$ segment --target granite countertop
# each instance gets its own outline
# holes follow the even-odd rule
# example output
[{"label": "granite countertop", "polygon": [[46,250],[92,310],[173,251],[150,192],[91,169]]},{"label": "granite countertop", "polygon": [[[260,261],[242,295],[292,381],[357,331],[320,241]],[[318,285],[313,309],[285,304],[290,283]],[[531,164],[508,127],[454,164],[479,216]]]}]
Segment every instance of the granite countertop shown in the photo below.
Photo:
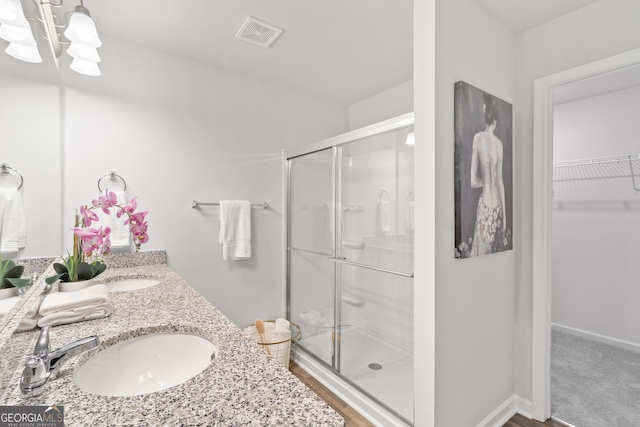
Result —
[{"label": "granite countertop", "polygon": [[[52,327],[50,332],[51,348],[57,348],[72,341],[92,335],[98,335],[101,341],[98,351],[131,337],[154,332],[180,332],[198,335],[208,339],[218,347],[218,354],[210,366],[192,379],[170,389],[141,396],[123,397],[106,397],[84,392],[73,382],[73,374],[91,355],[83,355],[69,361],[60,371],[58,378],[48,384],[45,393],[33,398],[22,398],[18,385],[23,363],[16,370],[1,400],[0,405],[64,405],[65,425],[72,426],[234,426],[345,426],[342,417],[303,384],[277,361],[248,339],[242,331],[165,264],[133,265],[116,268],[111,266],[100,276],[98,282],[103,283],[124,278],[149,278],[160,280],[160,284],[137,291],[110,293],[115,309],[109,318]],[[11,339],[11,347],[24,349],[23,361],[32,351],[39,331],[14,333]]]}]

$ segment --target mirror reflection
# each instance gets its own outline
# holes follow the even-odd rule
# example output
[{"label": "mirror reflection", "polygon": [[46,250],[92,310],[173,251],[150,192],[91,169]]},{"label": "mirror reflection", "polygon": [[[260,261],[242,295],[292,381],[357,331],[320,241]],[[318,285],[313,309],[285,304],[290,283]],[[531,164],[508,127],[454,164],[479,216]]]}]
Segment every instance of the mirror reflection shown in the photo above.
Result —
[{"label": "mirror reflection", "polygon": [[[70,44],[62,44],[62,53],[55,62],[39,23],[30,21],[42,63],[24,62],[4,52],[9,42],[0,39],[0,145],[0,161],[18,169],[25,178],[21,194],[27,234],[25,247],[6,257],[17,258],[65,256],[70,248],[75,209],[98,196],[98,180],[113,170],[126,181],[128,195],[138,197],[141,210],[149,211],[150,239],[144,250],[168,249],[171,267],[194,284],[197,291],[213,302],[237,324],[247,324],[261,307],[278,305],[279,271],[265,266],[280,264],[279,254],[272,248],[280,239],[281,211],[281,151],[317,141],[412,111],[413,1],[352,0],[348,5],[338,0],[302,5],[296,0],[230,2],[185,0],[178,9],[166,1],[84,0],[102,44],[97,49],[100,77],[76,72]],[[216,211],[191,209],[191,200],[218,201],[222,199],[266,201],[275,208],[255,215],[255,254],[241,274],[232,274],[218,254]],[[266,48],[233,37],[249,15],[285,30]],[[221,274],[220,283],[251,283],[253,277],[266,286],[256,286],[255,303],[243,308],[237,306],[237,295],[228,292],[228,286],[207,286],[211,269]],[[382,117],[373,117],[360,102],[400,86],[402,102],[383,101]],[[66,27],[59,32],[64,40],[71,13],[80,2],[66,1],[56,13]],[[360,31],[350,31],[365,10],[385,17],[383,27],[372,19],[359,23]],[[37,15],[36,4],[30,0],[21,0],[26,17]],[[122,190],[121,181],[101,180],[102,189]]]}]

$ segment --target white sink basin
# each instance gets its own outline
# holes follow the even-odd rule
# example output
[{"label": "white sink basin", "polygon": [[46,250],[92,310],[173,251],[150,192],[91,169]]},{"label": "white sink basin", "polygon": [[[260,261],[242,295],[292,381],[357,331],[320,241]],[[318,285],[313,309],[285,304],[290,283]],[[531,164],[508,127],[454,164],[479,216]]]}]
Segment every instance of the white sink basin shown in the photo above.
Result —
[{"label": "white sink basin", "polygon": [[194,335],[175,333],[161,333],[139,336],[111,346],[92,357],[76,370],[73,377],[76,383],[83,391],[105,396],[130,396],[141,395],[164,390],[182,383],[196,376],[208,367],[217,351],[213,343],[203,338]]},{"label": "white sink basin", "polygon": [[160,283],[158,280],[137,278],[130,279],[124,279],[107,283],[105,284],[110,292],[117,292],[132,291],[150,287],[156,285]]}]

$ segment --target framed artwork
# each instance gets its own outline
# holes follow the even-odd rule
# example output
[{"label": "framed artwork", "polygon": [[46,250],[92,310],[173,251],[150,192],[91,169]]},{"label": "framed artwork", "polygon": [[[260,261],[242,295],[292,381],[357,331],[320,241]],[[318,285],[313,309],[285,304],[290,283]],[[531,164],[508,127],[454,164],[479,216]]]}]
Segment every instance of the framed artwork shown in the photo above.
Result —
[{"label": "framed artwork", "polygon": [[512,105],[463,81],[458,81],[454,86],[455,171],[455,258],[467,258],[510,250],[513,246],[512,237],[513,218],[512,129]]}]

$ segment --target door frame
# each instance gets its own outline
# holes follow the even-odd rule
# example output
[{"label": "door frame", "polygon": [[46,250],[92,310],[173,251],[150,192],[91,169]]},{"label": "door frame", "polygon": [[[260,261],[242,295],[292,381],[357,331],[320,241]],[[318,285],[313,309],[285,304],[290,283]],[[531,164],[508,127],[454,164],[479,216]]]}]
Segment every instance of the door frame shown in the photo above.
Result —
[{"label": "door frame", "polygon": [[552,204],[553,190],[552,185],[553,163],[553,94],[556,89],[582,80],[640,65],[640,48],[548,76],[534,80],[533,154],[533,210],[532,279],[532,417],[543,422],[551,416],[550,376],[551,299],[552,235]]}]

